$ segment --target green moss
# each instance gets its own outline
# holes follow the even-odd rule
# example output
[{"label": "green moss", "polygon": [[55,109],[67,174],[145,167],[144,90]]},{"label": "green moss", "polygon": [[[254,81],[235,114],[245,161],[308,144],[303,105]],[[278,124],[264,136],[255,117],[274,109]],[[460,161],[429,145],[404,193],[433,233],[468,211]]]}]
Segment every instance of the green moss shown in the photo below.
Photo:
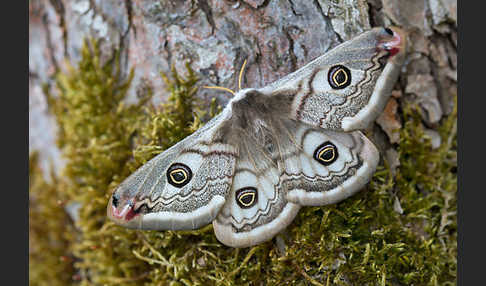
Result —
[{"label": "green moss", "polygon": [[146,162],[155,155],[161,152],[191,134],[203,125],[201,119],[214,117],[221,109],[217,105],[214,98],[209,105],[195,97],[197,89],[195,85],[198,80],[188,64],[186,66],[188,72],[187,79],[179,76],[174,67],[172,70],[172,81],[166,75],[161,74],[168,88],[169,94],[167,102],[156,108],[151,105],[145,108],[147,115],[144,122],[140,126],[140,139],[134,152],[135,158],[142,162]]},{"label": "green moss", "polygon": [[65,193],[59,192],[59,188],[63,185],[51,173],[51,178],[52,182],[48,182],[44,179],[43,174],[38,165],[38,155],[34,153],[29,156],[29,285],[64,285],[68,284],[74,274],[73,261],[69,248],[70,241],[73,234],[73,226],[68,216],[64,211],[64,204],[67,197]]},{"label": "green moss", "polygon": [[[266,285],[290,284],[295,285],[454,285],[456,277],[456,193],[457,189],[456,160],[456,111],[442,121],[440,130],[442,145],[434,150],[424,135],[424,129],[413,107],[404,108],[404,127],[400,132],[402,138],[398,148],[400,156],[400,165],[394,177],[386,164],[377,171],[367,189],[337,205],[303,208],[291,226],[276,239],[251,248],[235,249],[224,246],[216,240],[211,225],[196,231],[147,231],[129,230],[115,225],[106,219],[106,205],[112,190],[127,176],[146,161],[199,128],[206,119],[212,117],[217,111],[214,100],[209,107],[195,99],[196,77],[188,66],[188,76],[181,77],[173,70],[171,79],[164,76],[168,86],[169,97],[167,103],[155,108],[149,104],[150,90],[140,104],[127,107],[123,103],[131,77],[121,81],[116,58],[105,64],[100,64],[96,42],[91,49],[85,44],[82,60],[78,67],[58,76],[59,97],[50,96],[50,105],[60,127],[59,145],[68,161],[62,178],[48,186],[69,201],[81,203],[80,217],[65,247],[77,259],[74,264],[76,275],[83,285]],[[404,211],[401,215],[393,209],[395,200],[399,200]],[[36,260],[31,263],[31,270],[41,269],[40,261]],[[59,227],[63,226],[63,216],[56,219]],[[59,232],[61,228],[51,228],[50,232]]]}]

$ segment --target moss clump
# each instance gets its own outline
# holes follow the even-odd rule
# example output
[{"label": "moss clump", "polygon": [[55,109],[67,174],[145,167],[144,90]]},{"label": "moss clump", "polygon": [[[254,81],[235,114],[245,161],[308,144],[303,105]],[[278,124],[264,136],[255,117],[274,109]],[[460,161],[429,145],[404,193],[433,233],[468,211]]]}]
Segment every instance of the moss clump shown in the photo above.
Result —
[{"label": "moss clump", "polygon": [[[159,108],[141,104],[127,107],[122,104],[130,79],[122,81],[115,61],[101,65],[95,43],[92,50],[85,46],[81,63],[67,74],[58,76],[59,97],[49,99],[61,130],[59,143],[68,162],[65,171],[65,183],[55,182],[51,187],[81,205],[79,220],[76,224],[79,230],[70,240],[67,249],[71,249],[76,260],[74,266],[83,285],[301,285],[450,285],[455,284],[456,256],[456,145],[455,112],[444,120],[440,128],[442,146],[434,150],[424,135],[423,126],[411,107],[404,110],[405,125],[401,132],[401,141],[398,147],[401,164],[394,177],[386,164],[377,171],[367,189],[339,204],[322,207],[306,207],[301,210],[293,224],[276,239],[251,248],[234,250],[217,242],[210,225],[196,231],[149,231],[129,230],[115,225],[106,219],[105,210],[111,190],[140,165],[200,127],[204,110],[210,109],[209,117],[215,114],[214,101],[211,109],[194,99],[196,79],[190,68],[186,79],[173,71],[171,79],[166,78],[170,94],[168,102]],[[397,199],[405,212],[399,214],[393,207]]]},{"label": "moss clump", "polygon": [[[203,125],[201,120],[214,117],[220,111],[220,107],[216,103],[214,98],[207,107],[206,103],[195,97],[197,89],[195,85],[198,79],[188,64],[186,66],[188,72],[187,79],[179,76],[174,67],[172,70],[172,79],[170,79],[164,74],[161,75],[167,86],[169,93],[167,102],[156,108],[153,106],[143,107],[147,115],[142,123],[138,125],[140,132],[134,153],[134,157],[140,162],[145,162],[169,147],[191,134]],[[208,108],[209,112],[205,112]]]},{"label": "moss clump", "polygon": [[127,107],[122,103],[134,72],[130,72],[127,80],[120,80],[120,70],[118,64],[118,52],[109,62],[102,64],[100,60],[98,46],[96,42],[85,42],[82,52],[82,58],[77,69],[68,65],[68,73],[57,75],[58,96],[48,96],[50,108],[55,115],[59,128],[58,144],[67,162],[62,174],[65,179],[65,188],[59,191],[66,194],[70,203],[80,203],[79,220],[75,223],[79,233],[70,241],[71,250],[76,258],[75,266],[77,271],[75,278],[96,283],[105,283],[103,277],[114,275],[119,276],[130,276],[144,266],[140,264],[132,263],[123,268],[117,264],[125,265],[123,259],[117,256],[112,247],[116,244],[117,237],[106,237],[102,230],[105,222],[106,204],[110,184],[120,175],[128,174],[131,157],[132,136],[137,126],[132,123],[144,115],[138,111],[148,98],[144,98],[140,104]]},{"label": "moss clump", "polygon": [[29,285],[67,285],[74,274],[73,259],[69,250],[70,241],[73,234],[73,224],[64,210],[64,206],[67,196],[65,193],[59,191],[62,185],[52,174],[51,177],[52,182],[48,182],[44,179],[43,174],[38,165],[38,157],[36,153],[32,153],[29,158]]}]

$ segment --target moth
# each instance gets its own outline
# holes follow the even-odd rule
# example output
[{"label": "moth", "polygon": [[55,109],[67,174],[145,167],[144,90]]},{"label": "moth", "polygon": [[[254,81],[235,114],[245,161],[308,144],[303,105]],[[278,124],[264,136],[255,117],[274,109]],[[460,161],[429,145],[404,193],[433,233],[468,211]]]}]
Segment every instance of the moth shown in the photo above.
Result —
[{"label": "moth", "polygon": [[248,247],[270,240],[291,223],[302,206],[320,206],[336,203],[356,193],[371,179],[379,160],[379,151],[360,130],[367,128],[383,110],[404,60],[406,39],[404,32],[397,28],[380,28],[372,29],[337,46],[296,71],[262,88],[247,88],[238,91],[219,115],[211,120],[196,132],[150,160],[133,173],[114,190],[107,207],[107,216],[117,224],[128,228],[159,230],[183,230],[200,228],[212,222],[216,238],[224,244],[233,247]]}]

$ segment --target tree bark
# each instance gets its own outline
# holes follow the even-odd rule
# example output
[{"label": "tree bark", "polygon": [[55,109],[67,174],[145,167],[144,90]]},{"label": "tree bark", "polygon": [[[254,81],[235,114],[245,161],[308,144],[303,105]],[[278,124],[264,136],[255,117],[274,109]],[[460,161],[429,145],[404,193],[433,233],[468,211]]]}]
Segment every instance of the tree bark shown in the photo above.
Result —
[{"label": "tree bark", "polygon": [[[391,130],[402,126],[400,111],[404,103],[414,102],[421,107],[423,120],[432,139],[441,140],[436,130],[442,117],[450,113],[454,104],[453,96],[457,94],[457,4],[455,0],[346,0],[337,2],[324,0],[285,0],[280,1],[256,0],[142,1],[83,0],[79,1],[53,0],[34,0],[29,3],[29,150],[39,150],[41,164],[46,170],[52,160],[57,171],[63,166],[60,153],[55,144],[56,125],[48,112],[42,86],[46,84],[52,88],[54,72],[63,70],[66,58],[74,64],[80,59],[80,50],[84,39],[90,36],[100,40],[103,59],[109,59],[115,49],[120,49],[122,71],[125,76],[133,67],[135,74],[129,93],[129,102],[137,101],[137,94],[149,86],[154,90],[154,103],[163,102],[167,94],[160,72],[168,73],[173,64],[180,74],[185,74],[185,62],[189,61],[201,80],[200,85],[217,85],[237,90],[238,73],[244,60],[248,60],[244,78],[244,87],[261,87],[295,70],[339,43],[375,26],[398,25],[409,32],[409,53],[402,73],[384,113],[377,121],[375,140],[386,154],[393,154],[393,145],[401,138]],[[217,97],[224,106],[229,96],[219,91],[202,89],[197,93],[204,98]]]}]

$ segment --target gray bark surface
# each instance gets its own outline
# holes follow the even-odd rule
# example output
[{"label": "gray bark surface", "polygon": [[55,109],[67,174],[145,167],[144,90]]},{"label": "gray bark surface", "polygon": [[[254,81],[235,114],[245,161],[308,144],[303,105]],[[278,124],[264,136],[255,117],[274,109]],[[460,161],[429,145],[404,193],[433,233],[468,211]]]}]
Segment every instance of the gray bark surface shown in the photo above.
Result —
[{"label": "gray bark surface", "polygon": [[[47,110],[47,103],[42,91],[42,84],[52,84],[55,70],[62,69],[66,58],[75,64],[80,58],[80,50],[85,37],[100,39],[103,58],[109,58],[115,47],[121,49],[121,66],[125,75],[134,67],[135,75],[129,94],[129,101],[137,101],[136,93],[148,84],[154,89],[154,103],[163,102],[167,94],[160,72],[168,73],[172,64],[181,74],[185,73],[185,62],[189,61],[201,79],[200,85],[217,85],[236,90],[238,73],[244,59],[248,60],[244,83],[244,87],[261,87],[293,71],[338,44],[372,27],[395,25],[407,29],[410,34],[407,60],[385,112],[377,121],[375,140],[390,158],[396,157],[391,143],[397,143],[400,137],[390,131],[401,126],[400,105],[410,101],[418,103],[422,110],[422,117],[433,140],[439,136],[435,130],[441,118],[451,112],[453,105],[453,95],[457,94],[457,4],[455,0],[346,0],[340,1],[318,0],[262,0],[139,1],[89,0],[70,1],[66,0],[31,0],[29,4],[29,151],[38,150],[44,170],[53,162],[56,171],[63,167],[60,153],[55,144],[56,129],[55,122]],[[220,91],[200,89],[198,95],[205,98],[217,97],[223,105],[229,97]]]}]

